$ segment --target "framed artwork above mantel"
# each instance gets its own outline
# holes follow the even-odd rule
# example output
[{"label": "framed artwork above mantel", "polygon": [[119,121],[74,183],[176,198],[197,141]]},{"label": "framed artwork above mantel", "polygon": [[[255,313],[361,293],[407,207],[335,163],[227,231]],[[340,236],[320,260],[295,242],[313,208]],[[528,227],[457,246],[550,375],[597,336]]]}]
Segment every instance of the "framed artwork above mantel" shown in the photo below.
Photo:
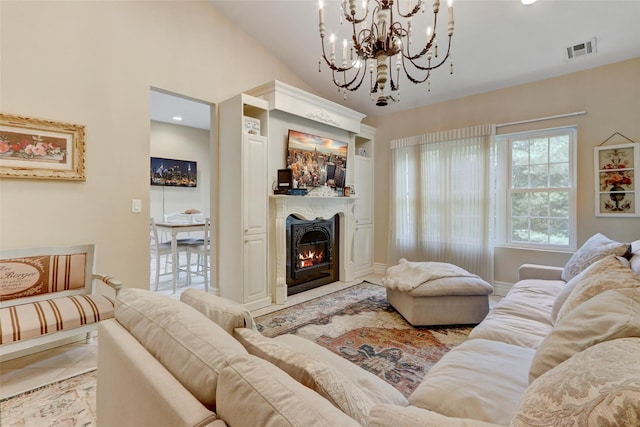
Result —
[{"label": "framed artwork above mantel", "polygon": [[613,146],[599,146],[594,148],[595,178],[595,184],[596,188],[595,199],[596,217],[640,217],[640,198],[638,194],[636,182],[637,169],[640,164],[640,143],[630,143]]}]

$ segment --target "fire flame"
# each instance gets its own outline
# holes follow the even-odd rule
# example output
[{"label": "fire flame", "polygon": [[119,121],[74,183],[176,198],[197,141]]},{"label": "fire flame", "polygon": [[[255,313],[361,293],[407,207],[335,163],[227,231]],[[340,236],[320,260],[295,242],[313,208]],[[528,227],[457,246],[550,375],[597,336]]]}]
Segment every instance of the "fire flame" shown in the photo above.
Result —
[{"label": "fire flame", "polygon": [[299,254],[299,267],[302,268],[309,267],[323,261],[324,255],[323,251],[315,251],[309,250]]}]

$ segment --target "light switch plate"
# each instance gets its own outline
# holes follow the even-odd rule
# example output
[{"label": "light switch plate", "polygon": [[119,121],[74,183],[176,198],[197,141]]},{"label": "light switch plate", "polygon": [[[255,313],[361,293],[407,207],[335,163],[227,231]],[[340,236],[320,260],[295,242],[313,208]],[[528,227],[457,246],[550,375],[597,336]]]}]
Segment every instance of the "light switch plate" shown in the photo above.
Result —
[{"label": "light switch plate", "polygon": [[132,202],[131,212],[134,213],[141,213],[141,200],[137,199],[133,199]]}]

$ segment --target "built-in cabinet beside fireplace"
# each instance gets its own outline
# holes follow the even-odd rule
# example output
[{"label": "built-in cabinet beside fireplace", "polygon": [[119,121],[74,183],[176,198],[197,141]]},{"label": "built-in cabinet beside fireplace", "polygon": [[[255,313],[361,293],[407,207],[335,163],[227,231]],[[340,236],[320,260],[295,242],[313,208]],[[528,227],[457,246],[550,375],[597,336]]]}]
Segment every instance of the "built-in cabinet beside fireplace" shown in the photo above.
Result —
[{"label": "built-in cabinet beside fireplace", "polygon": [[355,136],[355,154],[354,159],[355,175],[354,182],[356,199],[354,209],[355,226],[352,259],[355,278],[373,273],[373,249],[374,239],[373,230],[374,175],[373,162],[374,146],[373,141],[375,133],[375,128],[362,124],[360,133]]},{"label": "built-in cabinet beside fireplace", "polygon": [[[268,197],[271,185],[267,182],[268,130],[268,101],[242,94],[221,103],[219,107],[219,168],[218,172],[219,188],[216,247],[218,262],[217,292],[222,296],[244,304],[252,310],[271,305],[271,299],[268,284]],[[260,126],[245,127],[245,118],[259,120]]]}]

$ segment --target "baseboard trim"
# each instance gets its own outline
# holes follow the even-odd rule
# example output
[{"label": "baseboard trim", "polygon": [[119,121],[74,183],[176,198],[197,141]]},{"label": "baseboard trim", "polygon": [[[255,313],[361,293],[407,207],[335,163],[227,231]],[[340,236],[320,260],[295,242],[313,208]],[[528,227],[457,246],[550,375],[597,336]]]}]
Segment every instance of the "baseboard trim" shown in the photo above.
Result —
[{"label": "baseboard trim", "polygon": [[374,263],[373,266],[373,273],[375,274],[382,275],[384,276],[386,274],[387,266],[386,264],[380,263]]}]

